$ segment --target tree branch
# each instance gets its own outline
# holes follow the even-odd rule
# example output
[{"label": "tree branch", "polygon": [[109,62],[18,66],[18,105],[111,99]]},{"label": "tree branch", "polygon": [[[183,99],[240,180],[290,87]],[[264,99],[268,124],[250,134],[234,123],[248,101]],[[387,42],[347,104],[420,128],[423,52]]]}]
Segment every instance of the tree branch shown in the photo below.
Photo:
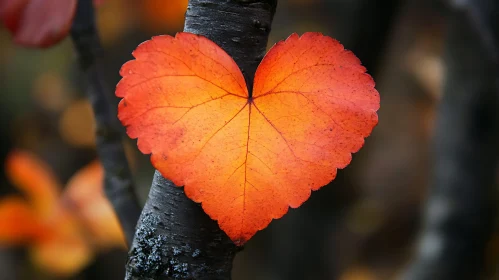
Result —
[{"label": "tree branch", "polygon": [[[492,16],[484,17],[481,10],[488,9],[493,10],[494,3],[489,4],[485,1],[463,0],[452,0],[451,2],[456,9],[460,9],[465,16],[465,20],[469,23],[473,31],[479,35],[483,48],[489,56],[490,60],[499,65],[499,44],[497,34],[494,34],[493,26],[498,24]],[[484,6],[486,7],[479,7]]]},{"label": "tree branch", "polygon": [[[447,74],[443,100],[440,105],[435,140],[435,166],[433,182],[425,213],[426,220],[416,259],[402,279],[407,280],[431,280],[479,279],[483,271],[485,247],[493,231],[497,209],[495,188],[499,150],[499,65],[493,60],[488,46],[465,11],[456,11],[450,16],[445,51]],[[495,13],[499,12],[496,0],[478,0],[480,5],[488,8],[479,13],[490,25]],[[499,38],[499,24],[486,27],[493,31],[495,38]]]},{"label": "tree branch", "polygon": [[[148,199],[138,223],[135,239],[129,254],[126,279],[230,279],[232,264],[237,248],[216,223],[205,214],[199,204],[195,203],[186,197],[182,188],[174,186],[171,182],[165,179],[156,170]],[[272,20],[278,0],[190,0],[187,11],[184,31],[205,36],[219,45],[235,60],[243,73],[250,91],[256,69],[265,53]]]},{"label": "tree branch", "polygon": [[78,54],[81,67],[88,77],[89,85],[87,95],[91,102],[97,126],[96,136],[97,152],[105,170],[104,189],[107,197],[113,206],[123,229],[128,245],[131,245],[137,221],[140,215],[140,207],[134,189],[133,181],[122,141],[123,129],[117,117],[116,107],[111,98],[114,96],[103,79],[102,67],[100,66],[102,54],[102,48],[95,24],[94,11],[92,0],[79,0],[74,21],[71,30],[71,35]]}]

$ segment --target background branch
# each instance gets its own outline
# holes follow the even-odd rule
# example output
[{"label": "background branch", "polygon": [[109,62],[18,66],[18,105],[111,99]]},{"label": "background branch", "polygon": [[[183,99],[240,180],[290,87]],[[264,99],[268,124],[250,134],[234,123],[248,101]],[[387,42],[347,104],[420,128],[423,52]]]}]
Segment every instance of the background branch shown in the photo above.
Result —
[{"label": "background branch", "polygon": [[123,145],[123,128],[117,117],[116,105],[111,98],[115,95],[104,81],[104,73],[102,73],[101,59],[103,52],[95,23],[94,9],[92,0],[79,0],[71,32],[71,36],[78,54],[82,69],[88,77],[89,87],[87,91],[87,95],[92,105],[97,127],[96,136],[97,152],[105,171],[104,188],[107,197],[113,206],[123,229],[128,245],[132,242],[136,224],[141,210],[134,189],[133,181]]},{"label": "background branch", "polygon": [[[486,245],[493,231],[497,207],[495,184],[497,171],[499,142],[499,66],[493,58],[488,42],[483,37],[483,32],[477,32],[476,18],[469,16],[470,11],[456,10],[450,15],[445,50],[445,60],[447,69],[444,96],[439,108],[435,141],[435,165],[433,182],[426,208],[424,229],[416,258],[402,279],[406,280],[455,279],[479,279],[483,269]],[[477,0],[473,7],[480,7],[480,20],[495,37],[499,38],[499,25],[494,14],[498,12],[499,2],[492,0]]]},{"label": "background branch", "polygon": [[[174,186],[171,182],[165,179],[156,171],[147,202],[139,220],[127,267],[127,279],[230,279],[233,259],[237,248],[216,223],[205,214],[199,204],[195,203],[186,197],[182,188]],[[256,69],[265,53],[272,20],[277,4],[277,0],[233,0],[229,1],[207,0],[190,0],[187,10],[184,31],[205,36],[219,45],[236,61],[244,76],[250,91]]]},{"label": "background branch", "polygon": [[454,8],[461,10],[465,17],[464,19],[470,24],[471,30],[479,35],[483,48],[487,53],[493,62],[499,65],[499,50],[497,30],[494,30],[494,24],[497,24],[495,17],[484,15],[484,11],[488,10],[497,12],[497,7],[494,8],[494,3],[485,1],[467,0],[453,0],[452,3]]}]

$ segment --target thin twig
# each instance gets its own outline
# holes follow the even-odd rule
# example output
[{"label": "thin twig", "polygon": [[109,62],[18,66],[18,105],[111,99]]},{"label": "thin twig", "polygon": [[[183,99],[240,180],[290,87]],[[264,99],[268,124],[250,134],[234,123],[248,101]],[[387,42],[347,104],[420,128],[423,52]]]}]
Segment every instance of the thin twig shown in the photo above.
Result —
[{"label": "thin twig", "polygon": [[[497,214],[496,177],[499,154],[499,65],[492,59],[487,40],[483,40],[483,33],[477,31],[476,19],[470,18],[467,11],[455,10],[449,19],[449,28],[445,47],[446,79],[443,98],[439,108],[435,140],[435,166],[433,180],[425,214],[425,223],[415,260],[401,279],[406,280],[453,280],[482,279],[483,274],[485,250],[494,229],[495,218]],[[477,0],[483,5],[492,4],[495,0]],[[489,26],[485,29],[498,33],[498,26]],[[491,17],[485,16],[479,21],[484,23]],[[483,14],[494,15],[493,10]]]},{"label": "thin twig", "polygon": [[71,36],[78,54],[82,70],[88,75],[89,88],[86,93],[91,102],[95,117],[97,127],[96,136],[97,151],[105,171],[104,188],[107,197],[113,206],[124,232],[129,247],[132,242],[136,224],[140,215],[141,210],[134,189],[133,181],[123,145],[123,129],[117,117],[116,107],[112,99],[113,95],[103,78],[101,63],[102,49],[95,23],[94,9],[92,0],[79,0],[74,21],[71,30]]},{"label": "thin twig", "polygon": [[[491,19],[491,17],[483,17],[484,10],[483,12],[484,7],[481,8],[477,6],[477,1],[469,0],[452,0],[451,4],[453,8],[460,10],[464,13],[465,19],[470,25],[474,32],[479,33],[479,38],[483,47],[490,58],[495,64],[499,65],[499,39],[494,33],[493,27],[494,23],[492,22],[487,22],[486,19]],[[491,11],[487,12],[491,12],[494,9],[492,7],[488,7]]]}]

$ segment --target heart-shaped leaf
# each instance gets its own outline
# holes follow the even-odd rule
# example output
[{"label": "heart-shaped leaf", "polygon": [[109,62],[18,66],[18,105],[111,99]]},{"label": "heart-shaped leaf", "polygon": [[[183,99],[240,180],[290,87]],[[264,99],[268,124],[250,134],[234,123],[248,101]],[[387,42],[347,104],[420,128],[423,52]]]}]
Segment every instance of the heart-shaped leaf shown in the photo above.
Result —
[{"label": "heart-shaped leaf", "polygon": [[309,198],[311,190],[316,190],[335,179],[337,168],[343,168],[350,163],[352,153],[357,152],[378,121],[379,95],[374,86],[374,82],[354,54],[345,50],[338,41],[318,33],[307,33],[300,37],[294,34],[284,41],[277,44],[267,53],[256,72],[252,95],[248,92],[243,76],[232,58],[213,42],[204,37],[187,33],[178,33],[175,38],[168,36],[158,36],[140,45],[133,53],[135,59],[124,64],[120,73],[123,78],[117,86],[116,95],[123,98],[119,105],[119,118],[126,127],[130,137],[138,139],[138,147],[144,154],[150,154],[153,166],[177,185],[184,186],[186,195],[193,200],[200,203],[207,214],[218,222],[220,226],[236,244],[242,245],[258,231],[264,228],[274,219],[282,217],[290,207],[296,208]]}]

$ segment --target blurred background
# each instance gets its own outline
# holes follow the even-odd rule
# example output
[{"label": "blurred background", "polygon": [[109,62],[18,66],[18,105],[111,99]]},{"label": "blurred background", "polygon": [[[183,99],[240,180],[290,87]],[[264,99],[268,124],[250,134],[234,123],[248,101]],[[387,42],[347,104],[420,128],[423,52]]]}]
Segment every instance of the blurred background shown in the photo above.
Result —
[{"label": "blurred background", "polygon": [[[424,228],[426,200],[434,183],[435,144],[434,139],[438,104],[443,97],[446,68],[450,65],[443,60],[449,15],[460,1],[398,0],[283,0],[278,3],[268,47],[296,32],[318,31],[335,38],[358,56],[374,78],[381,97],[379,124],[350,165],[339,173],[334,182],[316,192],[299,209],[292,209],[283,218],[273,221],[268,228],[257,233],[235,258],[233,280],[285,280],[302,279],[375,280],[398,279],[418,253],[418,238]],[[16,236],[27,236],[0,243],[0,279],[123,279],[126,253],[110,207],[99,189],[102,174],[96,158],[93,116],[89,102],[85,98],[86,80],[79,67],[71,40],[67,38],[52,48],[39,50],[15,46],[8,31],[0,26],[0,159],[2,163],[0,187],[0,213],[13,211],[15,218],[10,220]],[[131,53],[138,44],[157,34],[172,34],[182,30],[187,0],[105,0],[97,9],[99,30],[106,53],[105,78],[112,87],[118,82],[120,65],[132,58]],[[491,217],[478,225],[490,229],[483,239],[486,249],[480,262],[482,274],[470,279],[499,279],[495,269],[499,259],[499,236],[493,234],[495,209],[491,207],[484,212]],[[145,201],[154,171],[147,157],[139,153],[134,141],[129,140],[126,146],[141,202]],[[45,217],[43,211],[46,207],[56,209],[56,217]],[[493,161],[495,173],[493,183],[497,187],[499,175],[497,161]],[[44,231],[42,238],[28,232],[37,224],[36,231]],[[476,189],[486,187],[476,183]]]}]

